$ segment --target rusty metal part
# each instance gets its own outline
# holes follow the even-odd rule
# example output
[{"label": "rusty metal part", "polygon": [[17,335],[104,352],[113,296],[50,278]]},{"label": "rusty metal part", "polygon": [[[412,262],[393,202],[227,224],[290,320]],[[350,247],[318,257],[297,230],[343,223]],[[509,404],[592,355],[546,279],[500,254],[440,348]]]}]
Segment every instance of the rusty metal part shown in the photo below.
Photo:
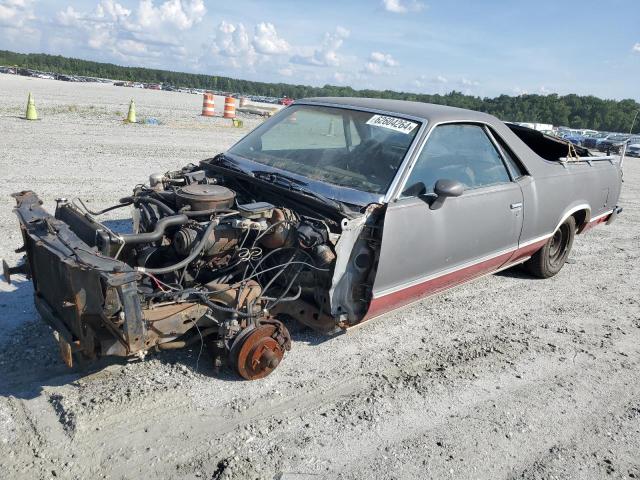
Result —
[{"label": "rusty metal part", "polygon": [[203,317],[207,312],[208,308],[201,304],[190,302],[181,303],[159,306],[149,309],[143,309],[143,318],[148,326],[147,335],[145,341],[145,349],[168,342],[172,342],[193,327],[195,323]]},{"label": "rusty metal part", "polygon": [[178,340],[170,342],[159,344],[158,347],[161,350],[180,349],[194,344],[199,341],[203,341],[208,336],[218,333],[219,327],[216,326],[201,330],[196,333],[189,338],[184,340]]},{"label": "rusty metal part", "polygon": [[314,305],[303,300],[298,300],[294,302],[284,302],[276,305],[270,309],[270,313],[275,316],[284,315],[290,317],[320,333],[331,334],[341,331],[337,324],[337,320],[328,313],[321,310]]},{"label": "rusty metal part", "polygon": [[[279,248],[285,245],[291,236],[290,233],[291,227],[286,223],[282,223],[274,228],[260,240],[261,245],[269,249]],[[284,222],[286,218],[284,210],[275,208],[270,221],[271,226],[280,222]]]},{"label": "rusty metal part", "polygon": [[23,274],[29,278],[30,272],[29,274],[28,264],[26,263],[14,267],[10,267],[4,259],[2,262],[4,281],[11,285],[11,276],[14,274]]},{"label": "rusty metal part", "polygon": [[176,202],[180,208],[187,206],[193,211],[199,211],[231,208],[235,200],[235,192],[228,188],[220,185],[198,184],[191,184],[179,189],[176,193]]},{"label": "rusty metal part", "polygon": [[325,268],[332,266],[336,258],[335,254],[328,245],[324,244],[320,244],[314,248],[314,253],[315,257],[318,261],[317,266]]},{"label": "rusty metal part", "polygon": [[235,340],[230,351],[230,361],[239,375],[248,380],[254,380],[266,377],[278,366],[282,359],[285,351],[290,349],[291,341],[286,327],[278,321],[271,320],[254,327],[249,327],[242,331]]},{"label": "rusty metal part", "polygon": [[70,368],[74,367],[73,366],[73,358],[71,345],[61,336],[58,339],[61,356],[66,365]]},{"label": "rusty metal part", "polygon": [[229,307],[238,308],[251,304],[255,304],[261,293],[261,286],[254,280],[250,280],[243,284],[237,284],[233,285],[217,283],[210,283],[205,286],[212,292],[210,300],[224,305]]}]

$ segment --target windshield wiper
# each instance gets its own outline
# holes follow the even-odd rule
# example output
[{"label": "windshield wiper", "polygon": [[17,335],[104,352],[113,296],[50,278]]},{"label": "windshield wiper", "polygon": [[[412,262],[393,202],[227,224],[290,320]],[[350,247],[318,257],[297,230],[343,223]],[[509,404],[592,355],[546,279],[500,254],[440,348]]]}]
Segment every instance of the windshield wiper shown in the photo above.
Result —
[{"label": "windshield wiper", "polygon": [[254,177],[254,173],[252,171],[242,167],[240,165],[223,154],[220,154],[213,158],[214,162],[213,164],[232,171],[238,172],[251,177]]},{"label": "windshield wiper", "polygon": [[253,175],[257,178],[291,190],[311,197],[330,207],[342,212],[344,211],[344,207],[342,203],[309,189],[304,181],[299,180],[277,172],[263,171],[254,171]]}]

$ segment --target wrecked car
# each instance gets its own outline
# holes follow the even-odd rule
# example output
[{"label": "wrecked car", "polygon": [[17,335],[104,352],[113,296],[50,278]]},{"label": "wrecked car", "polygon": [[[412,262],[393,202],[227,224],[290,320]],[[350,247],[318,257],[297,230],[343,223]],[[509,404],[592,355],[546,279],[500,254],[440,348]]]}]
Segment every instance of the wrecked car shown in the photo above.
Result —
[{"label": "wrecked car", "polygon": [[[147,184],[134,186],[133,191],[108,208],[93,211],[80,199],[58,199],[54,216],[46,212],[34,191],[13,194],[24,241],[25,263],[14,267],[4,266],[6,278],[22,272],[33,280],[36,309],[56,334],[66,363],[106,356],[143,356],[148,352],[205,343],[210,348],[216,368],[228,364],[244,379],[257,379],[272,373],[292,346],[286,323],[294,320],[325,334],[333,334],[422,298],[479,277],[523,263],[537,277],[548,278],[560,272],[577,235],[600,223],[611,223],[621,210],[617,205],[621,187],[622,161],[619,157],[592,157],[586,149],[517,125],[508,125],[488,114],[422,103],[369,99],[321,98],[297,101],[249,133],[226,152],[175,171],[151,175]],[[132,208],[132,229],[128,234],[114,230],[100,216],[121,208]]]}]

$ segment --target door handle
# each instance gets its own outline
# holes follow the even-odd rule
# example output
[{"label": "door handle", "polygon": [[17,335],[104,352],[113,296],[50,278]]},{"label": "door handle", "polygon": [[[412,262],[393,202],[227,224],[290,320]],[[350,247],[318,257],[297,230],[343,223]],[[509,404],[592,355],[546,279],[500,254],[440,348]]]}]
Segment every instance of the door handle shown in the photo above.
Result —
[{"label": "door handle", "polygon": [[513,203],[510,205],[510,209],[514,210],[523,208],[522,207],[522,202],[516,202],[518,203]]}]

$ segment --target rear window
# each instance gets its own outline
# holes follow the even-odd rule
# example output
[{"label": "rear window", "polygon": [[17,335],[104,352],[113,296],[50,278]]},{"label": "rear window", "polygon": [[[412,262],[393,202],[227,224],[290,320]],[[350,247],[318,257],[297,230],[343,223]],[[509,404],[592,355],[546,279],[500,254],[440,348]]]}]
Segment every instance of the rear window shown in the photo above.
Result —
[{"label": "rear window", "polygon": [[588,149],[572,144],[566,140],[551,136],[532,129],[513,124],[507,123],[506,125],[532,150],[541,157],[547,160],[553,161],[557,161],[561,158],[569,156],[570,152],[574,152],[580,156],[590,156]]}]

